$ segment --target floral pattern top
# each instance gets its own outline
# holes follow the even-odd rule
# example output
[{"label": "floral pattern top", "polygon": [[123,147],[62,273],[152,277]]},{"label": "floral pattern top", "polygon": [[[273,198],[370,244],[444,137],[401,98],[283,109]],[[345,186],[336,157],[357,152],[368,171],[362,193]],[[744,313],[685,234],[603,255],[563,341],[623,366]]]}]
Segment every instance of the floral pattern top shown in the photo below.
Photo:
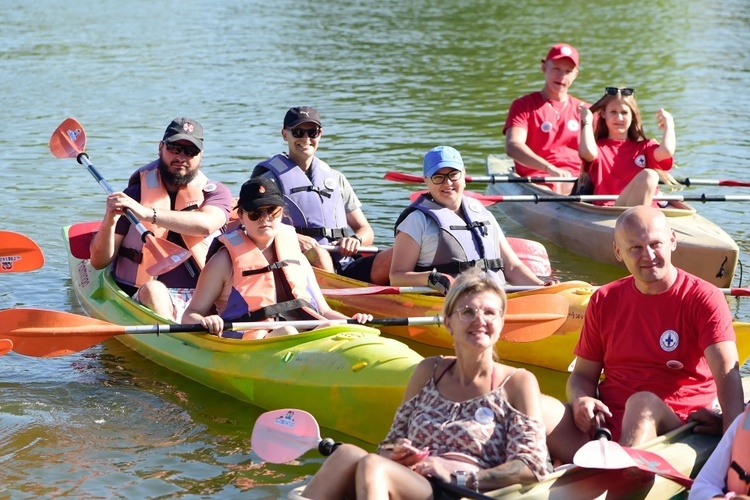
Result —
[{"label": "floral pattern top", "polygon": [[411,399],[399,407],[384,443],[403,437],[410,439],[413,445],[420,448],[429,447],[431,454],[462,453],[476,459],[481,468],[491,468],[513,460],[519,460],[528,466],[539,481],[550,472],[549,456],[546,444],[545,428],[542,422],[535,420],[513,408],[504,397],[503,387],[509,378],[489,393],[466,401],[458,402],[446,399],[438,392],[434,372],[427,384]]}]

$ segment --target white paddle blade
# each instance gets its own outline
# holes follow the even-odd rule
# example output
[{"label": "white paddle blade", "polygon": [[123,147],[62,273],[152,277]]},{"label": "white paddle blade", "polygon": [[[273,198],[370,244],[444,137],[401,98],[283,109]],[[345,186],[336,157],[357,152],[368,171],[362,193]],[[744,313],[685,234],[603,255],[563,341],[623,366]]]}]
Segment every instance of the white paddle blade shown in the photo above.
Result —
[{"label": "white paddle blade", "polygon": [[254,426],[251,438],[251,448],[262,460],[273,463],[285,463],[297,458],[306,452],[316,447],[321,440],[319,432],[319,427],[313,416],[309,413],[301,410],[291,409],[280,409],[262,414],[257,420]]},{"label": "white paddle blade", "polygon": [[582,446],[575,454],[573,460],[574,464],[584,468],[613,469],[623,469],[637,466],[635,460],[617,443],[602,438],[598,440],[589,442]]}]

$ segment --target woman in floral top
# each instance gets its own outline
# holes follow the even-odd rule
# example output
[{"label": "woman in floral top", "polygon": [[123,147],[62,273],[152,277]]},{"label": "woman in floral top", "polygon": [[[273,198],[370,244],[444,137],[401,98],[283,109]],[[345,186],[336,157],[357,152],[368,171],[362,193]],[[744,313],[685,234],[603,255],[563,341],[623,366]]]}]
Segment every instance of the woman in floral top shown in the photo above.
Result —
[{"label": "woman in floral top", "polygon": [[304,496],[311,499],[366,498],[438,499],[453,498],[440,484],[449,482],[477,491],[494,489],[516,483],[530,483],[543,479],[550,470],[542,414],[541,397],[537,379],[529,372],[495,362],[495,346],[503,326],[506,298],[501,285],[476,268],[461,274],[449,291],[443,307],[444,324],[454,338],[456,357],[433,357],[423,360],[415,369],[388,434],[375,455],[353,445],[342,444],[326,461],[304,491]]}]

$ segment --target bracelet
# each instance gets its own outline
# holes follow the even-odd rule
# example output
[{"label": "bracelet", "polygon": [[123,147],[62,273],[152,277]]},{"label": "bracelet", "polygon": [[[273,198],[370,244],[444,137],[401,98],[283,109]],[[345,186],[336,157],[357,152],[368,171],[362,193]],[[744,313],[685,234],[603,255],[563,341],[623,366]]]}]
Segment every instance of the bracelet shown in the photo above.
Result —
[{"label": "bracelet", "polygon": [[[472,480],[472,482],[473,488],[476,493],[479,493],[479,486],[477,472],[475,471],[471,471],[470,473],[469,471],[469,476]],[[468,486],[468,482],[467,480],[467,484]]]},{"label": "bracelet", "polygon": [[356,234],[351,235],[353,236],[349,236],[352,238],[358,240],[360,244],[364,243],[362,237]]},{"label": "bracelet", "polygon": [[152,224],[156,224],[157,214],[156,209],[152,207],[153,213],[152,220]]},{"label": "bracelet", "polygon": [[581,123],[581,127],[583,127],[587,125],[592,125],[592,123],[587,121],[582,121]]}]

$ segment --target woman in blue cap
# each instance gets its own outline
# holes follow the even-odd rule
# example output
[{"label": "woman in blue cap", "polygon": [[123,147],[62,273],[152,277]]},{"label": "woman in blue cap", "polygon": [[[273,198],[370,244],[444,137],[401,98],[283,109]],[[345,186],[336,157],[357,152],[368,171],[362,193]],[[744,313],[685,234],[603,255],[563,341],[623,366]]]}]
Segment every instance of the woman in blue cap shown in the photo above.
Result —
[{"label": "woman in blue cap", "polygon": [[477,267],[498,278],[501,283],[509,282],[515,285],[545,285],[542,281],[522,262],[510,246],[494,217],[478,200],[464,196],[466,182],[464,164],[460,154],[456,149],[448,146],[438,146],[428,151],[424,158],[423,171],[428,193],[422,195],[400,214],[395,226],[395,237],[390,275],[390,283],[395,286],[430,286],[445,294],[456,275],[469,268]]}]

